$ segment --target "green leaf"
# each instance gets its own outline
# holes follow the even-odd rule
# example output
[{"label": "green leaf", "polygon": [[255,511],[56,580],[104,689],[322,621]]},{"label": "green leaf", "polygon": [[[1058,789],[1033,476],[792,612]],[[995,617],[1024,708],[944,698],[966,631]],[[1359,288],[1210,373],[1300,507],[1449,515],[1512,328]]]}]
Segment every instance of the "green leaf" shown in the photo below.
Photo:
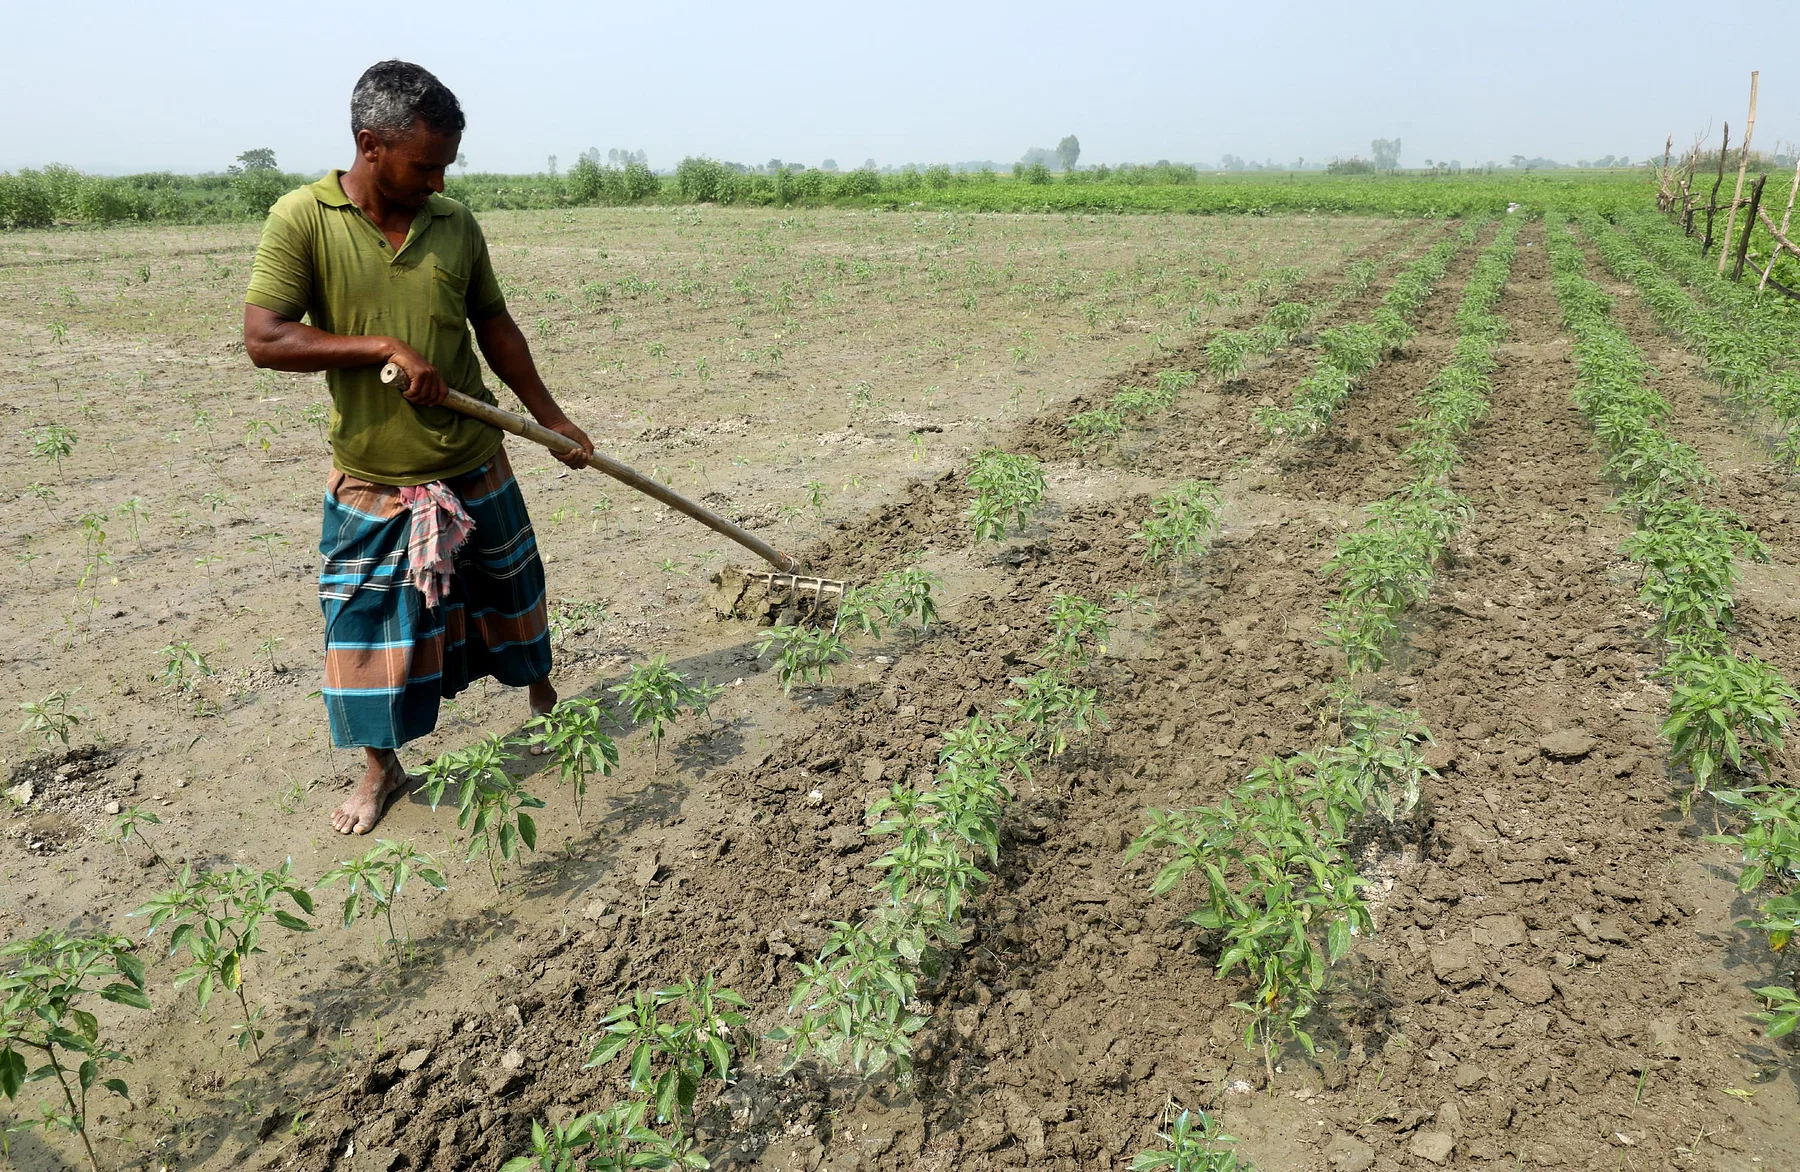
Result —
[{"label": "green leaf", "polygon": [[535,851],[537,838],[537,832],[534,820],[528,815],[521,811],[517,815],[518,834],[528,848]]},{"label": "green leaf", "polygon": [[315,929],[313,925],[283,910],[277,909],[272,912],[275,920],[283,927],[289,930],[299,932],[309,932]]},{"label": "green leaf", "polygon": [[713,1062],[716,1077],[722,1080],[728,1079],[730,1066],[730,1049],[722,1037],[716,1036],[709,1037],[706,1044],[708,1052]]},{"label": "green leaf", "polygon": [[6,1049],[0,1051],[0,1091],[9,1099],[15,1099],[26,1079],[26,1063],[22,1055],[12,1049],[9,1043]]},{"label": "green leaf", "polygon": [[630,1072],[631,1087],[635,1090],[640,1090],[649,1085],[651,1081],[651,1068],[652,1052],[649,1044],[640,1044],[635,1050],[631,1061]]},{"label": "green leaf", "polygon": [[150,1000],[142,990],[132,986],[114,983],[101,990],[99,995],[105,1000],[143,1010],[148,1010],[152,1008]]},{"label": "green leaf", "polygon": [[101,1085],[121,1097],[129,1099],[129,1090],[125,1080],[118,1078],[109,1078],[101,1081]]}]

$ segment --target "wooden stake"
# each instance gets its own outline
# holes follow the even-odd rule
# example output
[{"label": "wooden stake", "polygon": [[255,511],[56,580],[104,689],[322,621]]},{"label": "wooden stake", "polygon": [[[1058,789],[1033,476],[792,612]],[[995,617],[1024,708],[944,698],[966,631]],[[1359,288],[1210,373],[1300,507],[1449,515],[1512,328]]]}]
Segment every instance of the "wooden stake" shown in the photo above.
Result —
[{"label": "wooden stake", "polygon": [[[1757,98],[1759,71],[1752,70],[1750,96],[1746,132],[1740,148],[1740,164],[1731,208],[1729,212],[1725,233],[1725,239],[1728,243],[1735,223],[1736,210],[1742,197],[1749,151],[1753,135]],[[1718,269],[1719,274],[1724,273],[1726,257],[1722,248]]]},{"label": "wooden stake", "polygon": [[1698,150],[1698,141],[1695,146],[1688,154],[1686,162],[1686,175],[1681,181],[1682,201],[1680,219],[1686,236],[1692,236],[1692,185],[1697,164]]},{"label": "wooden stake", "polygon": [[1718,173],[1708,202],[1707,213],[1707,225],[1701,251],[1702,258],[1706,255],[1713,242],[1713,230],[1714,216],[1718,207],[1717,200],[1718,189],[1721,185],[1724,171],[1725,157],[1728,151],[1729,137],[1729,124],[1725,123],[1723,131],[1722,144],[1719,155]]},{"label": "wooden stake", "polygon": [[1666,214],[1672,205],[1674,198],[1670,185],[1673,174],[1671,167],[1671,160],[1673,136],[1672,132],[1666,137],[1664,159],[1657,174],[1659,187],[1658,196],[1658,210]]},{"label": "wooden stake", "polygon": [[1754,230],[1767,175],[1763,174],[1759,176],[1754,185],[1750,199],[1745,228],[1738,246],[1731,279],[1736,282],[1741,279],[1750,240]]},{"label": "wooden stake", "polygon": [[1778,243],[1776,248],[1769,259],[1768,267],[1763,270],[1762,280],[1758,283],[1758,292],[1760,293],[1769,280],[1775,261],[1780,255],[1780,241],[1785,239],[1797,192],[1800,192],[1800,161],[1797,160],[1795,174],[1780,229],[1776,236]]}]

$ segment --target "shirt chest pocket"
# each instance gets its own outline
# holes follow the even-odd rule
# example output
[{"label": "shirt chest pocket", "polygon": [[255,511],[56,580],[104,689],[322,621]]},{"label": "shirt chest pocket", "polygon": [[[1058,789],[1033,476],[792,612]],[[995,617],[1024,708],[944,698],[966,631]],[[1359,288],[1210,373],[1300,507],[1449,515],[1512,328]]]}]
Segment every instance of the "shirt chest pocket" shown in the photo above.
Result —
[{"label": "shirt chest pocket", "polygon": [[459,331],[467,328],[467,292],[471,278],[435,262],[431,267],[430,292],[430,312],[436,326],[451,331]]}]

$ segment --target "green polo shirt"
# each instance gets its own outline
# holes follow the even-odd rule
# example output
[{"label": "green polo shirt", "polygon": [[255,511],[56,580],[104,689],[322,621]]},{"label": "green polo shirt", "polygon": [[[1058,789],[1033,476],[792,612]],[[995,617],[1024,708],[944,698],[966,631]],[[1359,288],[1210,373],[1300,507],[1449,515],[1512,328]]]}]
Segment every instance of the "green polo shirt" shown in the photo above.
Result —
[{"label": "green polo shirt", "polygon": [[[416,216],[399,251],[344,193],[338,170],[284,196],[271,208],[254,262],[245,301],[295,321],[307,316],[315,327],[336,335],[396,337],[439,369],[451,387],[491,404],[498,402],[483,383],[467,321],[500,314],[506,308],[481,230],[472,213],[459,202],[434,193]],[[442,407],[416,407],[379,379],[379,365],[327,371],[332,404],[330,439],[335,467],[352,476],[387,485],[418,485],[475,470],[491,457],[504,438],[499,430]]]}]

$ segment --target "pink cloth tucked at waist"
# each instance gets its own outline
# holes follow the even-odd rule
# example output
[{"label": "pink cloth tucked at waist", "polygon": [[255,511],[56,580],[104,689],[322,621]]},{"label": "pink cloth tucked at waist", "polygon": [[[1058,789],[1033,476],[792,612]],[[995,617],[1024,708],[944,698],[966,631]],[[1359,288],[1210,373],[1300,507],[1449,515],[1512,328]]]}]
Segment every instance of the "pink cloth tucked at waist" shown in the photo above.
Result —
[{"label": "pink cloth tucked at waist", "polygon": [[399,487],[400,498],[411,513],[408,549],[409,563],[408,581],[423,594],[428,608],[436,608],[448,590],[454,571],[454,555],[474,528],[474,523],[455,494],[441,481],[423,485]]}]

